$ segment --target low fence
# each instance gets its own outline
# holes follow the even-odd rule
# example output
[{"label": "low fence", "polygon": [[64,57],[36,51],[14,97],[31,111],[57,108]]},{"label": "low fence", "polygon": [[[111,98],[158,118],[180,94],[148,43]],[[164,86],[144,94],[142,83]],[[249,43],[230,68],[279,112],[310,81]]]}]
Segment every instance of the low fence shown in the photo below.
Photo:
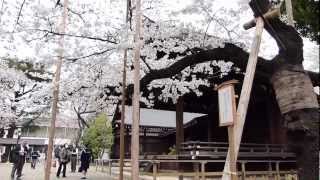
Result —
[{"label": "low fence", "polygon": [[[213,179],[220,179],[222,175],[222,172],[207,172],[205,166],[209,163],[224,163],[224,160],[181,160],[173,159],[159,160],[155,160],[141,159],[139,163],[149,163],[152,167],[152,173],[146,173],[144,172],[140,174],[143,174],[152,176],[152,179],[155,180],[159,177],[164,176],[171,176],[176,177],[180,176],[189,177],[193,177],[197,180],[204,180],[208,178]],[[268,160],[264,161],[260,160],[239,160],[238,162],[241,166],[241,170],[237,172],[238,178],[241,180],[247,179],[258,180],[271,180],[269,179],[278,180],[298,180],[297,172],[293,170],[287,171],[280,170],[282,163],[295,163],[295,161],[288,160],[284,161],[276,160]],[[171,163],[169,162],[178,164],[187,163],[192,163],[194,171],[192,172],[181,172],[177,171],[171,172],[163,172],[158,169],[160,163]],[[107,170],[108,174],[112,175],[112,167],[119,167],[119,159],[111,159],[107,160],[97,159],[95,161],[96,167],[96,171],[100,170],[103,171]],[[270,165],[267,171],[246,171],[246,165],[252,163],[266,163]],[[131,159],[125,159],[124,161],[129,167],[130,165]]]}]

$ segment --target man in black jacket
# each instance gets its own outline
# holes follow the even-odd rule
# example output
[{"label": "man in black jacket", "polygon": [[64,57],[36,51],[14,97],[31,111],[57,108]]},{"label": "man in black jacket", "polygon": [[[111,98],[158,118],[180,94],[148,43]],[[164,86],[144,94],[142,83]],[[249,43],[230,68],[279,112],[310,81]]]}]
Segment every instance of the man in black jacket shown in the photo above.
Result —
[{"label": "man in black jacket", "polygon": [[26,141],[22,141],[24,142],[21,144],[16,145],[15,149],[12,151],[13,155],[13,165],[11,174],[12,180],[15,176],[15,174],[17,175],[17,179],[20,179],[22,174],[22,170],[24,165],[26,156],[29,150],[29,147]]}]

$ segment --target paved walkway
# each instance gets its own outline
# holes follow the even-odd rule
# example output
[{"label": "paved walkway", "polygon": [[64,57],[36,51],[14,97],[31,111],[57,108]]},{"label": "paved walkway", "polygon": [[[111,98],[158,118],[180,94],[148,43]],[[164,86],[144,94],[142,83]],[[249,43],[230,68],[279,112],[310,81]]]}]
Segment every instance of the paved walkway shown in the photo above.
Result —
[{"label": "paved walkway", "polygon": [[[36,169],[31,169],[30,164],[31,163],[26,163],[24,166],[22,180],[43,180],[44,178],[44,164],[37,164],[37,165]],[[113,180],[107,174],[107,173],[96,172],[95,167],[90,167],[90,168],[87,175],[88,179],[89,180]],[[10,176],[12,165],[11,163],[0,163],[0,180],[11,180]],[[61,180],[80,180],[82,174],[78,173],[71,173],[70,170],[70,164],[68,164],[67,167],[67,174],[66,172],[67,177],[65,178],[58,178]],[[52,168],[51,171],[51,180],[55,180],[59,179],[55,176],[56,170],[56,168]]]}]

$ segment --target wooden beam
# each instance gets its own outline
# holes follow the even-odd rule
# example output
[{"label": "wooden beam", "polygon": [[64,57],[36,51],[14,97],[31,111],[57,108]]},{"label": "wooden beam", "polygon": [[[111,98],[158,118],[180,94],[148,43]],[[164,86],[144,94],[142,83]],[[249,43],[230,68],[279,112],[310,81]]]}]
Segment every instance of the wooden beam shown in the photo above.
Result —
[{"label": "wooden beam", "polygon": [[[51,169],[52,163],[52,156],[54,140],[55,132],[55,124],[57,116],[58,110],[59,92],[59,88],[61,69],[63,61],[63,56],[64,50],[63,52],[64,44],[64,36],[60,36],[59,41],[59,46],[58,59],[56,63],[56,68],[55,77],[53,83],[53,96],[52,113],[52,117],[49,134],[49,138],[47,154],[47,158],[44,177],[45,180],[50,180]],[[67,16],[68,0],[64,0],[63,9],[62,20],[60,26],[60,32],[64,34],[65,33]]]},{"label": "wooden beam", "polygon": [[[250,98],[251,91],[255,72],[257,61],[258,54],[261,41],[262,31],[263,33],[264,24],[263,19],[259,16],[256,20],[256,29],[255,34],[252,45],[251,46],[251,50],[247,66],[246,73],[244,79],[240,97],[237,112],[237,120],[234,124],[235,132],[235,157],[237,161],[238,154],[239,150],[245,121],[247,110]],[[231,171],[230,166],[230,151],[228,151],[228,153],[226,161],[224,168],[222,180],[230,180],[231,178],[229,171],[230,172]]]}]

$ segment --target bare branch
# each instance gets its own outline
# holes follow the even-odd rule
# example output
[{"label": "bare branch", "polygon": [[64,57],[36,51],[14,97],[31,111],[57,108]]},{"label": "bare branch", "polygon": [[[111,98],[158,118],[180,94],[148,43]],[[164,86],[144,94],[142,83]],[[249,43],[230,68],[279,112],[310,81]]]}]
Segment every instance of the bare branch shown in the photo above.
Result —
[{"label": "bare branch", "polygon": [[104,51],[95,52],[91,54],[75,58],[66,58],[66,60],[74,62],[81,59],[89,58],[89,57],[101,55],[107,52],[114,50],[116,48],[109,48],[111,49],[102,50]]},{"label": "bare branch", "polygon": [[25,3],[25,0],[23,0],[22,4],[21,4],[20,8],[17,19],[16,24],[19,24],[19,21],[23,7]]},{"label": "bare branch", "polygon": [[80,38],[93,40],[106,42],[114,44],[118,44],[117,42],[109,39],[105,39],[97,37],[93,37],[81,35],[76,35],[64,33],[55,32],[51,30],[39,29],[28,29],[30,30],[39,31],[52,34],[55,35],[63,36],[74,37]]},{"label": "bare branch", "polygon": [[141,57],[143,58],[140,58],[144,63],[147,67],[149,71],[149,72],[153,70],[147,62],[146,63],[145,57]]}]

